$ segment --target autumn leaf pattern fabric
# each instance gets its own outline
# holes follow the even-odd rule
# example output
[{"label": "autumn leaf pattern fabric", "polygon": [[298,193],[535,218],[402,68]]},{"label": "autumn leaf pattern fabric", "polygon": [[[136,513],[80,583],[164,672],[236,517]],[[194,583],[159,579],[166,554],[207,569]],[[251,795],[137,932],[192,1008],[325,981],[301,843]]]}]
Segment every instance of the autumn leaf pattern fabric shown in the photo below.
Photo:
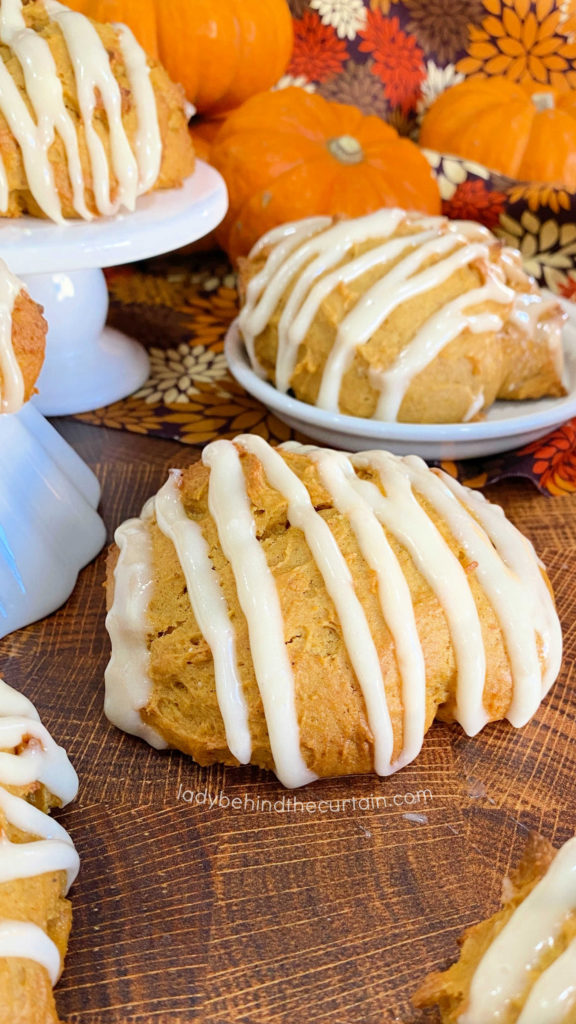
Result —
[{"label": "autumn leaf pattern fabric", "polygon": [[[576,89],[576,0],[355,0],[289,0],[295,24],[295,44],[291,64],[280,85],[296,84],[332,100],[357,105],[363,112],[384,118],[401,133],[416,139],[424,112],[442,91],[469,78],[503,75],[515,82],[559,89]],[[452,218],[475,218],[529,255],[531,272],[542,284],[561,294],[573,294],[576,278],[576,249],[566,233],[576,221],[576,193],[560,187],[516,181],[448,154],[428,154],[439,181],[445,213]]]}]

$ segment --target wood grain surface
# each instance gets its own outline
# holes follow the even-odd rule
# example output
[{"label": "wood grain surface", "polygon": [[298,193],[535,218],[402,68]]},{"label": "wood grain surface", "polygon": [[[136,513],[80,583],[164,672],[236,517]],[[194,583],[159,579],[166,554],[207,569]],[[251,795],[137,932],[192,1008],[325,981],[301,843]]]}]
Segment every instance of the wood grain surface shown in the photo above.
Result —
[{"label": "wood grain surface", "polygon": [[[74,925],[65,972],[57,990],[61,1016],[72,1024],[402,1024],[435,1019],[413,1013],[409,996],[425,973],[454,959],[461,929],[496,909],[503,877],[520,855],[529,829],[537,829],[558,845],[576,830],[576,710],[574,657],[576,645],[576,498],[546,499],[527,484],[507,482],[490,491],[533,541],[550,571],[565,631],[565,657],[562,675],[534,720],[522,732],[500,723],[469,740],[458,727],[434,725],[416,763],[386,781],[367,776],[320,782],[290,794],[272,776],[254,769],[200,768],[182,754],[156,751],[113,728],[103,717],[103,673],[109,650],[104,626],[103,555],[82,573],[73,597],[59,613],[0,642],[0,674],[31,697],[57,740],[66,746],[82,780],[78,800],[58,817],[75,839],[82,858],[82,872],[73,889]],[[173,443],[62,421],[57,426],[96,471],[103,485],[102,511],[110,531],[140,506],[165,478],[168,467],[184,465],[199,452]]]}]

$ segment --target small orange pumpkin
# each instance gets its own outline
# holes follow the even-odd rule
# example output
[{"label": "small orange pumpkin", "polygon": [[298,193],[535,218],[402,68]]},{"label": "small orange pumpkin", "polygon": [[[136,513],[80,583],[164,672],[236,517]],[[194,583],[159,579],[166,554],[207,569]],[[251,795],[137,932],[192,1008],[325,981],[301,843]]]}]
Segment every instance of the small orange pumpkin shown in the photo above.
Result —
[{"label": "small orange pumpkin", "polygon": [[572,92],[559,93],[547,88],[539,88],[530,94],[521,86],[505,78],[475,79],[451,87],[438,97],[424,116],[420,138],[421,145],[478,162],[490,169],[520,180],[560,184],[572,189],[576,189],[576,98]]},{"label": "small orange pumpkin", "polygon": [[248,253],[255,242],[265,231],[281,223],[313,215],[332,215],[359,216],[385,206],[397,206],[437,214],[440,209],[439,190],[428,163],[415,144],[399,136],[395,130],[377,117],[364,115],[355,107],[332,102],[298,88],[291,88],[254,96],[226,118],[212,145],[210,162],[222,173],[228,187],[230,204],[227,216],[217,232],[218,241],[234,260]]},{"label": "small orange pumpkin", "polygon": [[162,0],[67,0],[68,6],[99,21],[119,21],[129,25],[148,53],[159,58],[173,79],[183,85],[188,98],[201,113],[215,113],[232,110],[258,91],[270,88],[284,73],[291,55],[293,40],[293,22],[286,0]]}]

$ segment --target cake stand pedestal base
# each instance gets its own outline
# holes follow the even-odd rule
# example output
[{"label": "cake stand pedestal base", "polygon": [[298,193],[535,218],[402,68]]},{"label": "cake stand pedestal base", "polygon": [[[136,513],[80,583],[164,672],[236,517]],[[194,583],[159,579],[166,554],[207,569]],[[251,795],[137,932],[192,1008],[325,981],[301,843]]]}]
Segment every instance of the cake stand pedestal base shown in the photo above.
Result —
[{"label": "cake stand pedestal base", "polygon": [[0,638],[53,612],[68,598],[75,584],[78,573],[102,548],[106,535],[104,524],[96,511],[100,495],[99,483],[90,469],[33,406],[28,404],[19,413],[0,415]]},{"label": "cake stand pedestal base", "polygon": [[39,393],[33,402],[42,414],[52,416],[83,412],[115,402],[141,387],[149,375],[149,361],[146,351],[138,342],[110,328],[105,328],[109,302],[106,282],[102,269],[94,268],[67,272],[25,275],[23,279],[32,297],[44,307],[44,314],[49,326],[47,342],[50,356],[46,361],[37,384]]}]

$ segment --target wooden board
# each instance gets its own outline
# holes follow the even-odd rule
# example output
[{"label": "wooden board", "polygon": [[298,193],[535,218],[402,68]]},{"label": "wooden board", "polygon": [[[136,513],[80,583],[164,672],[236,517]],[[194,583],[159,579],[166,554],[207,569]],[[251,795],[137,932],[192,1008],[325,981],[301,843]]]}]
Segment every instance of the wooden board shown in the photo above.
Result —
[{"label": "wooden board", "polygon": [[[496,909],[503,876],[519,857],[529,829],[537,829],[558,845],[575,831],[576,710],[574,657],[576,646],[576,498],[546,499],[527,484],[509,482],[490,491],[534,542],[550,571],[565,629],[566,652],[562,676],[534,721],[520,732],[500,723],[469,740],[458,727],[434,726],[416,763],[386,781],[368,776],[316,783],[294,794],[283,789],[271,775],[252,769],[199,768],[180,753],[159,753],[110,726],[102,715],[103,673],[109,652],[104,626],[103,555],[84,572],[72,598],[61,612],[0,642],[0,673],[36,703],[45,723],[68,750],[82,781],[78,800],[58,817],[74,837],[82,858],[82,872],[73,889],[74,926],[65,973],[57,991],[60,1013],[71,1024],[406,1024],[435,1018],[413,1014],[409,996],[425,973],[454,959],[461,929]],[[169,465],[182,466],[199,452],[173,443],[62,421],[59,427],[98,473],[103,483],[103,514],[111,531],[161,485]]]}]

